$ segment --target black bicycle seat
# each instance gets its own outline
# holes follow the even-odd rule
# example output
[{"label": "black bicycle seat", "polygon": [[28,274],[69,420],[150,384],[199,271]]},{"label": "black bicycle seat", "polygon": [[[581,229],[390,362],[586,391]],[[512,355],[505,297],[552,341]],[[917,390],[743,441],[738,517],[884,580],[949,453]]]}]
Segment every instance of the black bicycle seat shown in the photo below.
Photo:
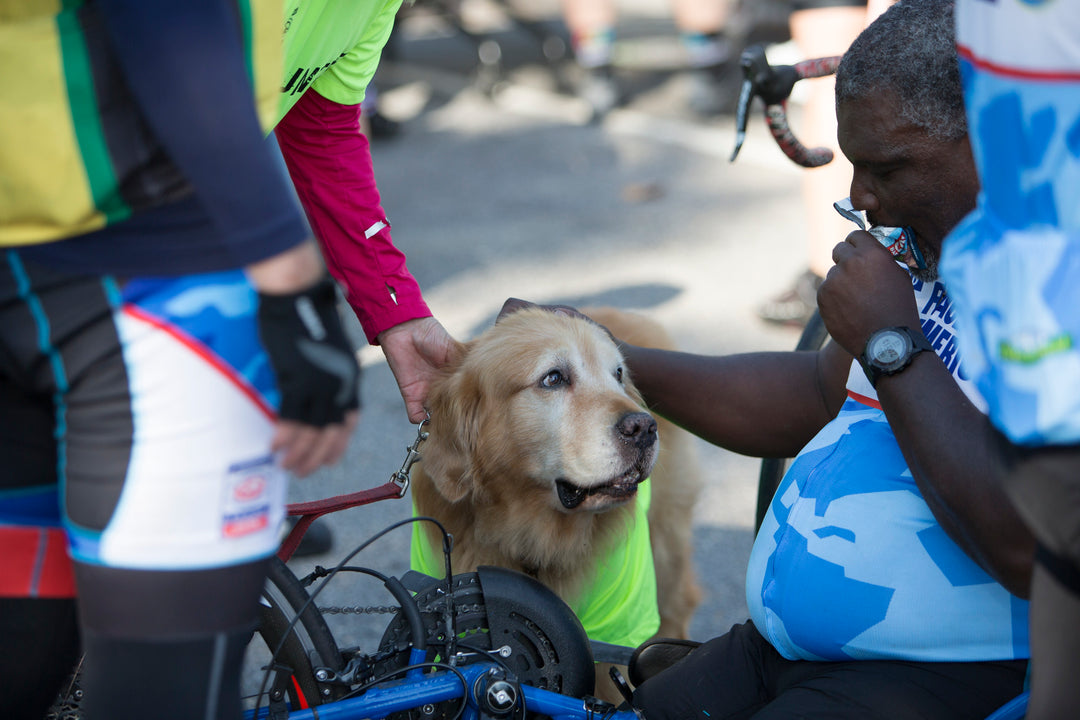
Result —
[{"label": "black bicycle seat", "polygon": [[673,665],[688,655],[702,643],[696,641],[670,638],[654,638],[640,645],[632,654],[628,664],[628,674],[630,681],[635,687]]}]

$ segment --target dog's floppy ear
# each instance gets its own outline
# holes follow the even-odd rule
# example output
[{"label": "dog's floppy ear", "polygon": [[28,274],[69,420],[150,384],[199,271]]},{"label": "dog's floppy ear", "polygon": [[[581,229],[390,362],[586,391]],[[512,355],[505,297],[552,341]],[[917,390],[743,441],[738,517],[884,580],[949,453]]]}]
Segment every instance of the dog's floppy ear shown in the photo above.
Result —
[{"label": "dog's floppy ear", "polygon": [[[448,374],[436,381],[429,396],[430,417],[429,436],[421,452],[425,474],[430,477],[440,494],[452,502],[461,501],[473,488],[473,460],[479,434],[481,392],[478,378],[462,363],[449,370]],[[468,353],[473,343],[466,343],[461,357]]]}]

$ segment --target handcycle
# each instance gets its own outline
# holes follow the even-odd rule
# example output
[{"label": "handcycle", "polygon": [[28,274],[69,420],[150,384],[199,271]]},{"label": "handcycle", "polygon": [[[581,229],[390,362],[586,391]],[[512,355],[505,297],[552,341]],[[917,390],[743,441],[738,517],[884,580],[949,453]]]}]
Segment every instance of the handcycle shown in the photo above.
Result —
[{"label": "handcycle", "polygon": [[[383,487],[287,507],[289,514],[300,518],[282,543],[278,555],[272,559],[262,599],[260,625],[251,642],[263,648],[260,660],[251,647],[247,663],[257,665],[253,688],[246,690],[247,717],[281,720],[384,718],[404,719],[549,717],[555,720],[637,720],[637,711],[620,709],[593,696],[595,651],[576,616],[552,591],[528,576],[502,568],[482,567],[474,572],[453,574],[449,558],[452,540],[445,532],[446,576],[438,579],[410,571],[399,578],[349,564],[355,556],[385,534],[411,522],[438,522],[430,518],[413,518],[392,524],[352,551],[333,569],[318,568],[300,579],[285,564],[312,522],[321,515],[383,500],[403,497],[409,486],[409,468],[420,457],[419,448],[426,436],[423,422],[401,468]],[[397,611],[386,628],[377,649],[340,648],[315,601],[325,584],[342,572],[360,572],[380,579],[397,604]],[[609,660],[626,661],[633,649],[596,643]]]},{"label": "handcycle", "polygon": [[[298,639],[299,652],[278,654],[273,687],[277,688],[277,702],[289,701],[287,718],[432,717],[513,717],[536,714],[572,720],[600,715],[615,720],[630,720],[637,713],[619,709],[590,697],[592,678],[592,647],[571,612],[542,586],[533,587],[527,578],[494,567],[454,577],[448,566],[446,575],[452,582],[408,574],[401,579],[407,593],[414,593],[415,607],[401,600],[402,613],[386,629],[378,655],[361,658],[362,673],[382,673],[381,677],[356,684],[356,655],[341,670],[320,664],[337,652],[331,637],[326,655],[316,655]],[[751,49],[742,61],[746,78],[738,107],[736,156],[742,143],[751,101],[758,96],[765,101],[770,132],[787,156],[800,165],[813,168],[832,159],[828,150],[807,148],[798,142],[787,123],[785,103],[796,81],[833,73],[839,58],[823,58],[795,66],[769,67],[762,50]],[[760,477],[757,525],[782,473],[785,460],[765,459]],[[815,349],[829,338],[819,315],[815,315],[801,336],[797,349]],[[1014,719],[1024,716],[1025,692],[990,716],[994,720]],[[310,612],[302,586],[292,607],[302,619]],[[481,598],[486,612],[472,608],[460,613],[456,604]],[[503,625],[523,612],[517,627],[528,630],[521,636]],[[303,619],[299,624],[308,635],[323,619],[315,612],[310,628]],[[556,650],[545,656],[558,664],[541,666],[537,650]],[[261,634],[272,643],[276,639],[266,628],[273,626],[265,618]],[[295,627],[276,641],[285,644]],[[272,580],[267,589],[290,582]],[[460,596],[459,581],[470,588]],[[255,712],[250,717],[276,717]],[[513,645],[499,643],[513,636]],[[408,615],[418,609],[420,619]],[[454,618],[463,621],[453,628]]]}]

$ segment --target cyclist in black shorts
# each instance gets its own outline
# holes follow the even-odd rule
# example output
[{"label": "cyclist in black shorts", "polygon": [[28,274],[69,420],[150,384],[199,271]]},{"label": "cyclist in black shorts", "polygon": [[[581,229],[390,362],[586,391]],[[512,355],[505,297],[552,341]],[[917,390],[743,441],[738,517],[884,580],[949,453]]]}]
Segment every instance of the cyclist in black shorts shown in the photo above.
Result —
[{"label": "cyclist in black shorts", "polygon": [[[0,100],[0,246],[0,558],[0,716],[40,719],[72,665],[82,637],[86,718],[240,718],[238,668],[254,619],[266,561],[276,546],[284,506],[286,471],[304,474],[340,458],[356,424],[358,368],[337,316],[335,292],[282,168],[257,119],[246,45],[230,4],[213,1],[145,3],[108,1],[65,3],[60,14],[6,13],[0,24],[0,67],[5,81]],[[276,98],[280,76],[269,77]]]}]

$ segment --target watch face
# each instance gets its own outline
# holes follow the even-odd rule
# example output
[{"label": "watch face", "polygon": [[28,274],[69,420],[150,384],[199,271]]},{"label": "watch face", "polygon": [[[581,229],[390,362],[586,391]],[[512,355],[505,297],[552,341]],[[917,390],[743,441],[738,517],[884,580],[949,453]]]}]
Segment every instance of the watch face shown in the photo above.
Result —
[{"label": "watch face", "polygon": [[908,355],[911,348],[911,341],[907,336],[894,330],[886,330],[875,334],[868,345],[866,355],[871,362],[886,372],[901,365]]}]

